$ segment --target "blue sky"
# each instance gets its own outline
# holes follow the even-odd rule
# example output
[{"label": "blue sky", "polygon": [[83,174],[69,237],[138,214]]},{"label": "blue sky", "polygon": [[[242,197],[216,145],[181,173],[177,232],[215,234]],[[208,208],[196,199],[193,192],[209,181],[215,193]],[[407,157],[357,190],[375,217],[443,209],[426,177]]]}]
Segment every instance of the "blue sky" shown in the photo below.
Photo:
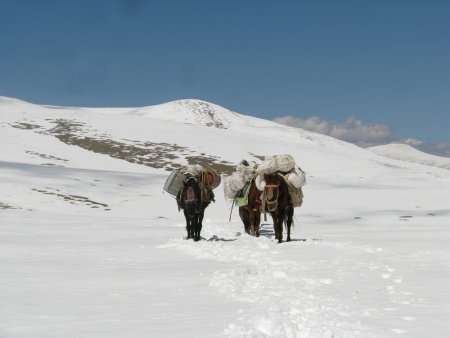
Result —
[{"label": "blue sky", "polygon": [[269,119],[291,117],[291,123],[301,125],[306,120],[352,128],[349,118],[358,121],[370,130],[371,126],[384,126],[388,129],[386,140],[413,138],[427,143],[450,142],[450,1],[381,0],[377,1],[213,0],[38,0],[0,0],[0,95],[18,98],[35,103],[78,106],[144,106],[185,98],[197,98],[212,102],[241,113]]}]

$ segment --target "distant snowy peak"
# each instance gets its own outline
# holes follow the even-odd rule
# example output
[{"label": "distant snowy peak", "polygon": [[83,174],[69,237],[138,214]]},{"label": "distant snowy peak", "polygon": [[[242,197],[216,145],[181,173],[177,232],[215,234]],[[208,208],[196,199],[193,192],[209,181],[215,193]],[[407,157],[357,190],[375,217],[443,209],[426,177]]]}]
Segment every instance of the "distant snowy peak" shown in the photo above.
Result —
[{"label": "distant snowy peak", "polygon": [[218,128],[228,128],[230,125],[230,117],[231,111],[220,106],[207,102],[199,100],[180,100],[173,103],[178,106],[181,111],[188,111],[186,112],[192,114],[197,123]]},{"label": "distant snowy peak", "polygon": [[184,123],[189,123],[222,129],[226,129],[230,127],[235,114],[229,110],[218,105],[210,103],[205,101],[193,99],[185,99],[147,107],[137,108],[129,112],[129,114],[144,116],[157,119],[167,120]]},{"label": "distant snowy peak", "polygon": [[367,148],[375,153],[382,156],[398,160],[422,164],[425,165],[434,166],[450,170],[450,158],[442,157],[429,154],[418,150],[406,144],[388,144]]},{"label": "distant snowy peak", "polygon": [[2,96],[0,96],[0,107],[19,106],[28,106],[33,105],[29,103],[18,99]]}]

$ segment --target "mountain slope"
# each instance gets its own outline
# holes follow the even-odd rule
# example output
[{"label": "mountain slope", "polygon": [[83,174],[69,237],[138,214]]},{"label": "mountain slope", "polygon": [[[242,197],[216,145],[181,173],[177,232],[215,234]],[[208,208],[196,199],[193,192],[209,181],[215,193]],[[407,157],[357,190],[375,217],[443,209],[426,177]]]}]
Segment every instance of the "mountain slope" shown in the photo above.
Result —
[{"label": "mountain slope", "polygon": [[[349,149],[361,153],[363,157],[370,158],[368,154],[354,146],[326,136],[284,126],[273,122],[237,114],[215,105],[201,101],[189,100],[171,102],[158,106],[138,108],[77,108],[40,106],[4,98],[0,103],[0,107],[3,116],[2,129],[4,135],[17,141],[29,138],[33,139],[33,149],[23,149],[13,155],[18,159],[26,153],[30,155],[34,153],[45,154],[46,150],[37,149],[44,139],[48,142],[55,142],[55,138],[65,144],[133,163],[144,164],[150,168],[170,170],[185,164],[208,164],[223,173],[229,173],[236,162],[243,158],[253,160],[278,152],[279,147],[285,147],[287,152],[298,153],[301,158],[317,152],[318,145],[326,157],[334,156],[339,153],[345,156]],[[50,156],[63,158],[62,154],[58,153]],[[34,156],[25,156],[27,162]],[[71,159],[67,159],[67,165],[71,166]],[[62,162],[49,162],[62,165]],[[331,154],[329,147],[333,147]]]},{"label": "mountain slope", "polygon": [[405,144],[388,144],[367,148],[378,154],[390,158],[398,160],[438,167],[448,169],[450,169],[450,159],[445,157],[428,154],[414,148],[409,145]]}]

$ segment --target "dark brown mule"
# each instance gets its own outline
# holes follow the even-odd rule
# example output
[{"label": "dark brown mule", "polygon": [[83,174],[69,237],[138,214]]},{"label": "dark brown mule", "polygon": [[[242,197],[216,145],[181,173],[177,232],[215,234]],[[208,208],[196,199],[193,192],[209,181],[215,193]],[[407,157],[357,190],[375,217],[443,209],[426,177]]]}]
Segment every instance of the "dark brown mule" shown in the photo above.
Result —
[{"label": "dark brown mule", "polygon": [[265,211],[271,214],[273,221],[275,236],[279,243],[281,243],[283,238],[283,221],[286,225],[287,229],[287,237],[286,241],[291,241],[290,234],[291,227],[293,220],[294,208],[289,193],[289,188],[281,172],[277,172],[273,174],[265,174],[264,179],[266,183],[264,190],[264,197]]},{"label": "dark brown mule", "polygon": [[180,206],[183,210],[185,217],[186,221],[187,239],[193,238],[195,242],[196,241],[200,240],[200,235],[202,227],[202,222],[204,215],[204,211],[209,204],[210,204],[210,200],[206,201],[206,202],[202,200],[202,190],[201,183],[194,177],[189,177],[186,181],[180,195]]},{"label": "dark brown mule", "polygon": [[260,197],[261,191],[256,188],[255,179],[254,177],[249,183],[250,185],[250,189],[248,195],[248,204],[243,206],[239,206],[239,213],[240,217],[244,224],[245,231],[249,234],[258,237],[260,234],[261,208],[262,203]]}]

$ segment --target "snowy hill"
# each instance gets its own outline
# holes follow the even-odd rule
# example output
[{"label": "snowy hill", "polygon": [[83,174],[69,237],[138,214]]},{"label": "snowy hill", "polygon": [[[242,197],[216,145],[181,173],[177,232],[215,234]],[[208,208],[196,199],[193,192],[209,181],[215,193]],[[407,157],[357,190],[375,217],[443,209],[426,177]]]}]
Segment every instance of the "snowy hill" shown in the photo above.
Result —
[{"label": "snowy hill", "polygon": [[[64,144],[76,146],[78,152],[83,149],[91,151],[85,155],[91,157],[93,152],[133,163],[142,164],[151,168],[171,170],[186,164],[208,164],[223,173],[229,173],[239,159],[250,157],[254,160],[278,152],[279,147],[286,145],[304,156],[308,156],[318,145],[324,147],[323,151],[328,152],[325,146],[334,145],[333,153],[338,149],[343,155],[350,149],[365,155],[365,152],[354,146],[326,136],[288,127],[269,121],[238,114],[216,105],[196,100],[186,100],[171,102],[156,106],[137,108],[75,108],[33,105],[25,102],[2,97],[0,104],[4,137],[25,141],[28,145],[19,152],[15,151],[12,158],[17,161],[23,156],[23,161],[42,164],[42,155],[40,159],[33,153],[46,154],[49,148],[55,153],[55,148],[47,143],[48,141],[65,153],[65,157],[60,152],[47,156],[48,164],[62,165],[61,161],[51,157],[64,158],[67,166],[73,166],[76,158],[65,158],[71,156],[72,151],[65,151]],[[262,137],[267,141],[264,145],[258,140]],[[223,147],[224,141],[229,146]],[[99,156],[106,161],[105,156]],[[88,166],[95,165],[93,161]]]},{"label": "snowy hill", "polygon": [[390,158],[405,161],[444,168],[446,169],[450,169],[450,158],[442,157],[425,153],[410,146],[406,144],[388,144],[367,148],[378,154]]},{"label": "snowy hill", "polygon": [[[88,337],[443,337],[449,335],[450,289],[449,215],[450,170],[381,157],[371,151],[322,135],[233,112],[211,103],[191,99],[138,108],[93,108],[38,105],[0,96],[0,267],[0,338]],[[229,223],[230,207],[223,198],[222,185],[216,189],[216,203],[207,208],[200,242],[185,240],[184,218],[172,197],[162,193],[162,187],[170,170],[189,163],[213,167],[223,174],[230,173],[241,159],[259,161],[263,156],[290,153],[307,174],[304,206],[295,210],[296,220],[292,242],[279,244],[275,242],[270,218],[263,222],[259,239],[246,235],[236,209]]]}]

